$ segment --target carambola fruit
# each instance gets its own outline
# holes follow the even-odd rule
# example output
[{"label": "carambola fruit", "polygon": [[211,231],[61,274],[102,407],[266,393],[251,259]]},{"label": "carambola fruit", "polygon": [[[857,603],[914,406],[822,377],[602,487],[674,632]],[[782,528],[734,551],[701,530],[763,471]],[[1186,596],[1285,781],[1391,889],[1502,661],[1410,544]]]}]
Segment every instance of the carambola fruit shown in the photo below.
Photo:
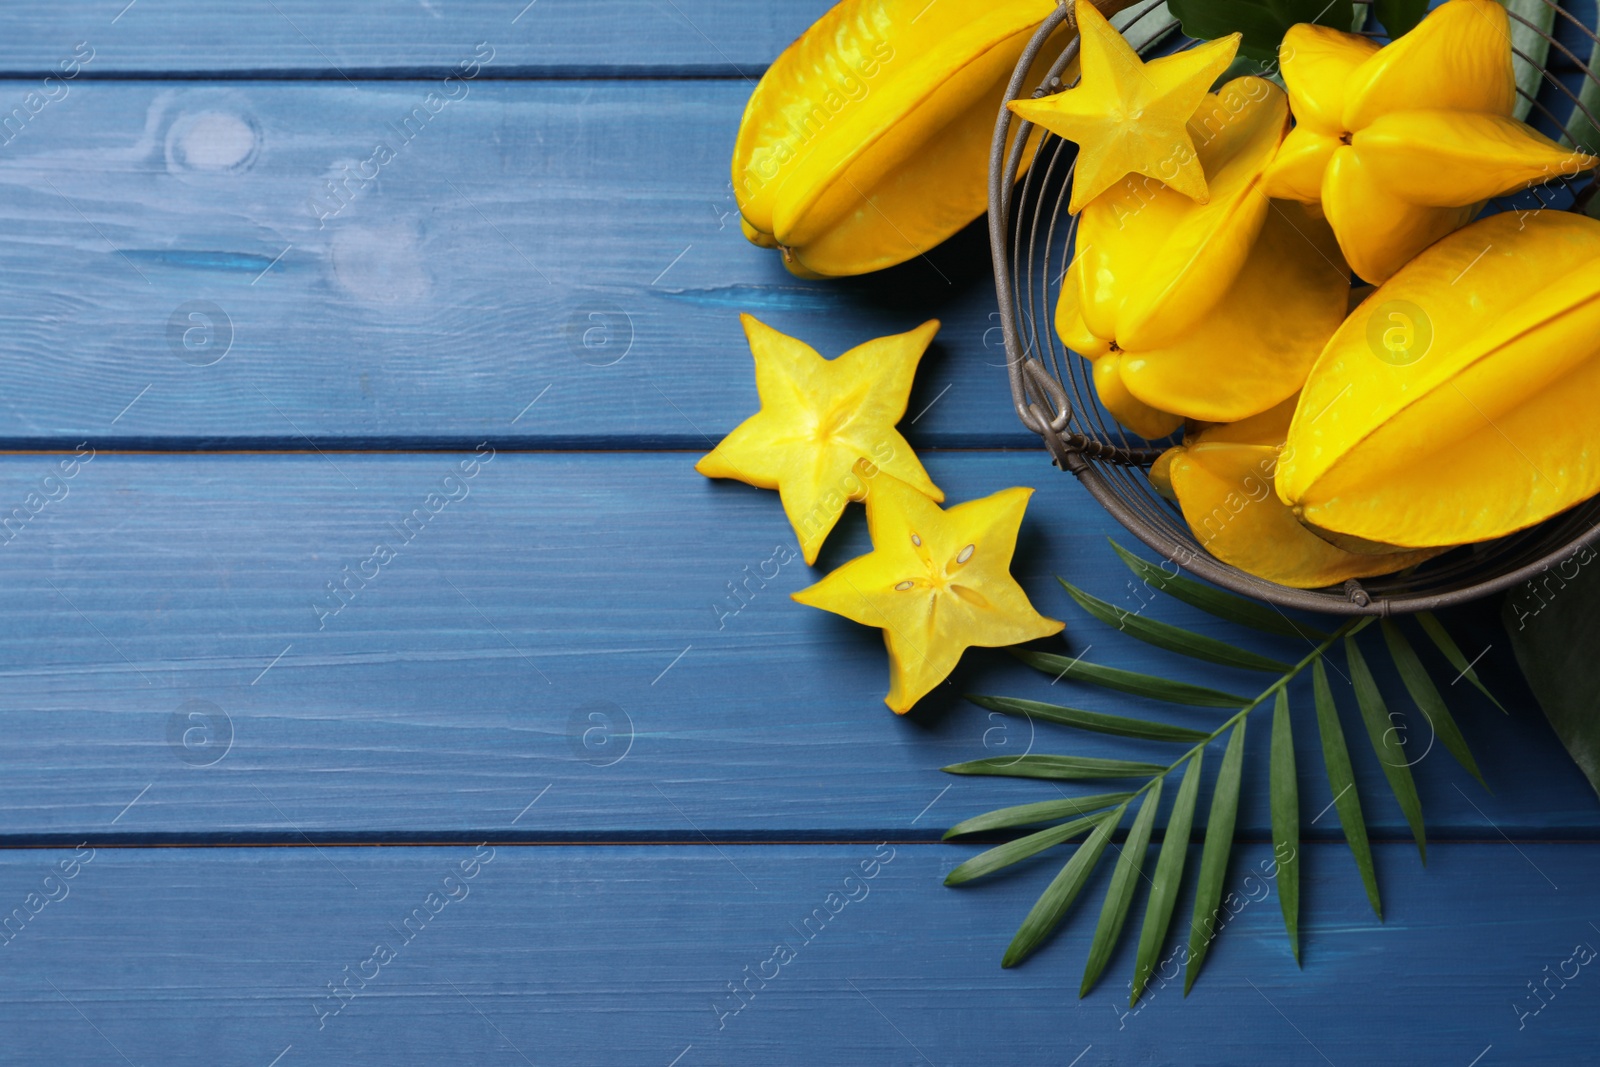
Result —
[{"label": "carambola fruit", "polygon": [[[1368,297],[1334,336],[1310,373],[1291,427],[1277,481],[1278,496],[1312,524],[1337,535],[1410,547],[1440,546],[1481,541],[1518,531],[1600,492],[1600,440],[1593,415],[1600,406],[1600,221],[1567,212],[1542,211],[1493,215],[1458,231],[1429,248]],[[1388,331],[1402,331],[1408,344],[1388,344]]]},{"label": "carambola fruit", "polygon": [[1152,471],[1152,483],[1179,502],[1186,521],[1200,545],[1218,559],[1267,580],[1298,588],[1316,588],[1405,569],[1436,555],[1438,550],[1404,551],[1381,545],[1364,546],[1360,553],[1330,543],[1298,521],[1292,509],[1277,498],[1273,486],[1282,462],[1282,442],[1295,406],[1292,399],[1246,421],[1205,427],[1190,441],[1161,455]]},{"label": "carambola fruit", "polygon": [[1405,36],[1382,48],[1370,39],[1311,24],[1295,25],[1285,35],[1279,55],[1296,123],[1263,182],[1267,195],[1321,205],[1353,270],[1369,282],[1384,282],[1425,247],[1471,220],[1487,199],[1594,167],[1597,158],[1562,147],[1511,116],[1517,96],[1507,9],[1495,0],[1447,0]]},{"label": "carambola fruit", "polygon": [[1013,112],[1078,145],[1069,209],[1074,214],[1129,175],[1143,175],[1201,203],[1207,200],[1207,185],[1187,123],[1237,53],[1239,33],[1145,62],[1117,29],[1086,0],[1076,0],[1074,10],[1080,33],[1081,79],[1077,85],[1039,99],[1018,99],[1007,104]]},{"label": "carambola fruit", "polygon": [[[853,275],[890,267],[928,251],[983,214],[987,206],[987,171],[996,115],[1019,56],[1031,35],[1057,5],[1045,0],[843,0],[780,55],[755,88],[742,118],[732,163],[732,185],[746,237],[757,244],[782,249],[787,267],[804,277]],[[1037,84],[1071,32],[1065,24],[1037,62],[1029,84]],[[1132,0],[1099,0],[1098,7],[1110,14]]]},{"label": "carambola fruit", "polygon": [[1064,623],[1039,615],[1009,570],[1031,488],[1017,487],[943,509],[923,494],[892,477],[862,468],[866,489],[867,520],[874,551],[847,562],[815,584],[791,595],[794,600],[882,629],[890,660],[890,686],[885,703],[901,715],[946,679],[967,647],[1004,647],[1059,633]]},{"label": "carambola fruit", "polygon": [[1123,424],[1148,439],[1171,433],[1184,417],[1217,422],[1237,421],[1273,407],[1297,391],[1316,356],[1348,310],[1349,274],[1328,226],[1295,203],[1268,203],[1259,182],[1288,125],[1285,94],[1265,79],[1246,76],[1230,82],[1204,102],[1189,124],[1209,186],[1209,201],[1201,205],[1157,182],[1132,178],[1090,202],[1081,216],[1073,261],[1066,274],[1056,312],[1056,330],[1068,348],[1095,362],[1094,377],[1102,404]]}]

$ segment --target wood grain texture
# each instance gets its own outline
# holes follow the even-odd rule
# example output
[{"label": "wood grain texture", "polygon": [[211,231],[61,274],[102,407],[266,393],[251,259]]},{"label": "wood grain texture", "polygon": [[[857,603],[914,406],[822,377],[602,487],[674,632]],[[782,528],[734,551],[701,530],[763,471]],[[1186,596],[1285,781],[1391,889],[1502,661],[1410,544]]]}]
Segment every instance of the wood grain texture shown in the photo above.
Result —
[{"label": "wood grain texture", "polygon": [[363,79],[451,69],[481,41],[493,42],[499,55],[493,76],[655,75],[737,77],[758,75],[772,59],[830,6],[827,0],[768,0],[757,5],[725,0],[586,0],[580,4],[550,0],[362,0],[332,4],[303,0],[181,0],[175,3],[146,0],[74,0],[62,3],[31,0],[0,8],[0,71],[8,73],[60,72],[59,62],[82,40],[94,46],[94,56],[82,76],[175,75],[216,79],[260,75]]},{"label": "wood grain texture", "polygon": [[[1379,848],[1390,917],[1381,925],[1371,915],[1343,846],[1307,848],[1303,971],[1290,958],[1271,885],[1252,875],[1271,855],[1265,844],[1239,848],[1226,883],[1236,913],[1217,939],[1193,994],[1183,999],[1180,981],[1157,981],[1139,1013],[1126,1013],[1131,946],[1113,956],[1106,979],[1082,1002],[1075,995],[1095,913],[1080,913],[1032,960],[1013,972],[998,967],[998,954],[1052,867],[961,892],[937,885],[959,849],[866,843],[833,846],[687,847],[500,847],[483,863],[472,844],[445,848],[96,850],[69,881],[51,873],[71,852],[0,853],[0,905],[17,908],[46,885],[57,895],[0,947],[8,1058],[20,1063],[217,1065],[443,1063],[700,1064],[1062,1064],[1419,1063],[1588,1063],[1600,990],[1594,966],[1572,963],[1575,945],[1600,946],[1586,887],[1600,874],[1597,845],[1439,846],[1425,874],[1402,843]],[[349,975],[352,997],[335,999],[326,988]],[[749,977],[748,995],[737,1001],[727,987]],[[1106,883],[1103,870],[1087,890],[1096,902]],[[369,964],[381,942],[393,958]],[[794,955],[771,964],[781,943]]]},{"label": "wood grain texture", "polygon": [[[757,408],[751,361],[736,315],[746,310],[832,354],[938,316],[946,324],[923,366],[906,417],[917,444],[1039,446],[1011,411],[985,235],[974,227],[927,258],[882,275],[834,283],[797,280],[740,234],[726,168],[748,87],[742,82],[664,83],[476,83],[430,118],[423,105],[433,83],[84,84],[39,112],[0,151],[0,263],[9,296],[0,310],[0,446],[24,448],[85,439],[136,448],[468,446],[488,436],[540,447],[703,447]],[[381,139],[395,154],[380,166],[373,152]]]},{"label": "wood grain texture", "polygon": [[[492,41],[505,56],[494,76],[757,76],[777,53],[831,6],[827,0],[770,0],[757,6],[722,0],[590,0],[581,4],[520,0],[357,0],[332,6],[307,0],[87,0],[21,0],[0,9],[0,74],[54,73],[78,41],[92,42],[96,52],[83,77],[146,75],[218,79],[258,76],[357,80],[447,70],[480,41]],[[1564,47],[1551,57],[1552,65],[1570,68],[1588,55],[1589,42],[1570,20],[1558,19],[1553,29]],[[1563,7],[1593,27],[1595,0],[1564,0]]]},{"label": "wood grain texture", "polygon": [[[1329,813],[1303,686],[1295,689],[1304,846],[1303,972],[1288,957],[1276,901],[1255,898],[1267,829],[1265,743],[1251,746],[1229,890],[1249,897],[1188,1000],[1168,981],[1132,1016],[1122,1006],[1131,945],[1086,1002],[1073,999],[1106,871],[1091,883],[1084,912],[1021,970],[1000,971],[1000,951],[1062,857],[1058,849],[993,882],[947,891],[940,877],[982,846],[925,843],[957,818],[1057,794],[1050,783],[949,777],[940,765],[1025,750],[1142,757],[1152,748],[991,717],[959,696],[977,689],[1206,725],[1208,717],[1042,678],[999,653],[971,653],[951,685],[907,719],[884,709],[885,661],[875,634],[785,599],[813,575],[782,552],[793,541],[772,494],[699,479],[691,460],[757,403],[736,312],[748,310],[830,354],[936,316],[946,324],[920,375],[904,428],[918,447],[1019,447],[1019,453],[928,451],[928,469],[956,501],[1018,483],[1038,486],[1015,569],[1044,610],[1071,619],[1065,651],[1245,692],[1260,677],[1171,660],[1074,612],[1053,573],[1121,607],[1231,637],[1200,614],[1134,587],[1103,541],[1115,528],[1014,421],[981,228],[886,276],[834,283],[800,282],[739,236],[726,167],[750,80],[827,5],[825,0],[536,0],[236,0],[23,0],[0,8],[0,449],[79,449],[80,456],[0,456],[0,960],[5,1062],[172,1064],[434,1063],[731,1064],[1586,1062],[1593,1046],[1593,976],[1548,977],[1599,932],[1589,912],[1600,844],[1528,840],[1597,837],[1597,807],[1522,688],[1489,611],[1453,616],[1451,627],[1513,716],[1446,689],[1495,794],[1485,795],[1408,720],[1433,847],[1426,874],[1344,702],[1389,922],[1376,924]],[[728,990],[772,959],[778,941],[796,954],[744,1005]],[[829,567],[868,547],[855,508],[820,561]],[[348,1001],[328,988],[371,969],[378,941],[392,953]],[[443,77],[466,60],[480,69],[448,104]],[[297,848],[106,848],[246,841]],[[1246,637],[1251,649],[1293,658],[1295,646]],[[441,847],[339,847],[354,842],[455,842]]]},{"label": "wood grain texture", "polygon": [[[1206,727],[1223,713],[1165,706],[1040,675],[998,651],[972,651],[955,677],[906,719],[883,707],[888,671],[877,633],[789,601],[786,594],[868,547],[858,507],[829,542],[815,573],[783,553],[794,541],[774,494],[695,475],[690,454],[498,454],[469,479],[450,480],[461,455],[96,456],[0,549],[1,673],[0,832],[6,841],[129,840],[434,840],[474,835],[544,839],[929,837],[987,808],[1059,796],[1048,782],[946,776],[944,764],[1026,751],[1172,759],[1172,747],[1083,734],[988,714],[960,698],[970,690],[1034,698]],[[1033,453],[927,453],[930,473],[955,502],[1014,485],[1036,485],[1015,571],[1043,611],[1071,621],[1066,638],[1045,645],[1119,667],[1165,673],[1250,695],[1266,685],[1266,676],[1174,659],[1081,615],[1051,578],[1056,573],[1117,605],[1222,635],[1210,618],[1135,588],[1105,542],[1114,526],[1076,485]],[[1439,839],[1593,835],[1600,810],[1521,686],[1496,633],[1467,627],[1457,634],[1487,678],[1517,714],[1507,719],[1463,685],[1447,688],[1495,795],[1485,794],[1409,719],[1429,832]],[[1377,837],[1406,833],[1337,673],[1369,821]],[[16,455],[0,462],[0,519],[39,487],[61,457]],[[1326,787],[1310,731],[1302,735],[1302,789],[1308,833],[1337,836]],[[1265,729],[1249,753],[1241,832],[1266,836]],[[1293,659],[1304,647],[1240,634],[1248,647]],[[1310,727],[1310,695],[1297,686],[1293,713]]]}]

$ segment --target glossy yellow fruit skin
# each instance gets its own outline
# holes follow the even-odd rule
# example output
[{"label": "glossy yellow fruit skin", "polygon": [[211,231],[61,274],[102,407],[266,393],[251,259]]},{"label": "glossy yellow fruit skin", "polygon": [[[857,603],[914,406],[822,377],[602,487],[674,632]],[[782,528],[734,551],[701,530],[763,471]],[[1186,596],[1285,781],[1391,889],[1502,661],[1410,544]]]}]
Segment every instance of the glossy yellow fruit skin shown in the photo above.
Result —
[{"label": "glossy yellow fruit skin", "polygon": [[[1504,213],[1478,221],[1434,244],[1373,293],[1334,335],[1309,376],[1289,432],[1276,487],[1282,502],[1300,509],[1305,521],[1337,535],[1408,547],[1442,546],[1481,541],[1516,532],[1600,492],[1600,434],[1594,417],[1600,394],[1600,221],[1564,212]],[[1389,328],[1428,338],[1399,359],[1381,340]]]},{"label": "glossy yellow fruit skin", "polygon": [[[732,160],[732,184],[746,236],[757,244],[781,249],[790,271],[803,276],[844,276],[884,269],[928,251],[983,214],[987,206],[987,170],[996,114],[1020,53],[1037,27],[1057,6],[1049,0],[843,0],[781,54],[761,80],[746,107]],[[1032,76],[1038,81],[1070,31],[1066,26],[1044,50]],[[1110,14],[1132,0],[1101,0],[1096,6]]]},{"label": "glossy yellow fruit skin", "polygon": [[1367,38],[1305,23],[1286,32],[1281,50],[1282,70],[1297,124],[1284,143],[1263,184],[1268,195],[1320,204],[1352,268],[1368,282],[1383,283],[1426,246],[1472,220],[1487,199],[1592,168],[1600,159],[1562,147],[1512,117],[1516,93],[1508,13],[1498,0],[1447,0],[1410,32],[1382,49]]},{"label": "glossy yellow fruit skin", "polygon": [[1286,129],[1289,109],[1284,93],[1265,79],[1246,77],[1228,83],[1198,111],[1191,124],[1211,194],[1203,206],[1164,186],[1131,181],[1092,201],[1081,217],[1075,257],[1066,274],[1056,311],[1056,329],[1067,348],[1094,361],[1094,377],[1101,402],[1123,425],[1149,439],[1167,435],[1185,418],[1228,423],[1253,416],[1292,396],[1348,309],[1349,275],[1329,227],[1295,202],[1269,203],[1258,184]]},{"label": "glossy yellow fruit skin", "polygon": [[1096,334],[1132,351],[1170,343],[1188,332],[1190,326],[1214,306],[1239,273],[1268,215],[1268,202],[1257,187],[1288,127],[1288,102],[1284,93],[1265,79],[1249,77],[1232,80],[1216,94],[1207,94],[1188,125],[1209,193],[1205,204],[1144,176],[1127,179],[1089,203],[1081,214],[1075,248],[1081,305],[1087,326]]},{"label": "glossy yellow fruit skin", "polygon": [[1317,588],[1404,569],[1437,554],[1434,550],[1408,551],[1373,545],[1367,552],[1353,552],[1329,543],[1298,521],[1293,511],[1275,496],[1274,482],[1281,459],[1281,445],[1295,407],[1291,400],[1246,421],[1205,427],[1183,446],[1167,450],[1152,469],[1152,484],[1178,502],[1197,541],[1217,559],[1265,579],[1296,588]]}]

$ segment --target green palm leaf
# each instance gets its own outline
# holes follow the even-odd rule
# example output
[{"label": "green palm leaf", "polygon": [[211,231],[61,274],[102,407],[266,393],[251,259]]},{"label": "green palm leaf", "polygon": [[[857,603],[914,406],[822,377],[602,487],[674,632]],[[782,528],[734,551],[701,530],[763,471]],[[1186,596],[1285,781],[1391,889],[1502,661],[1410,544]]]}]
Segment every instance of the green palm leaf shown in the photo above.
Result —
[{"label": "green palm leaf", "polygon": [[1174,725],[1088,711],[1023,699],[974,695],[968,695],[967,699],[991,711],[1030,717],[1094,732],[1154,741],[1197,743],[1208,739],[1209,732]]},{"label": "green palm leaf", "polygon": [[1269,780],[1272,831],[1280,904],[1288,939],[1296,962],[1300,961],[1298,931],[1299,901],[1299,800],[1292,731],[1287,693],[1281,688],[1276,695],[1271,743]]},{"label": "green palm leaf", "polygon": [[1467,770],[1487,789],[1487,785],[1457,724],[1416,652],[1397,625],[1388,619],[1383,619],[1381,628],[1392,659],[1403,682],[1417,708],[1431,724],[1438,739],[1463,767]]},{"label": "green palm leaf", "polygon": [[1374,679],[1354,638],[1346,636],[1345,648],[1358,705],[1374,751],[1417,843],[1422,861],[1426,863],[1426,835],[1422,818],[1420,802],[1402,741]]},{"label": "green palm leaf", "polygon": [[1374,13],[1391,38],[1398,38],[1415,27],[1427,13],[1428,0],[1373,0]]},{"label": "green palm leaf", "polygon": [[1319,660],[1313,667],[1313,683],[1318,724],[1327,775],[1333,795],[1332,805],[1336,810],[1347,841],[1353,854],[1372,908],[1381,922],[1382,912],[1374,865],[1347,747],[1334,700],[1323,663]]},{"label": "green palm leaf", "polygon": [[1242,758],[1246,721],[1242,718],[1233,728],[1214,789],[1201,858],[1200,870],[1189,941],[1189,951],[1184,990],[1186,996],[1198,975],[1211,942],[1217,934],[1217,917],[1222,898],[1222,888],[1232,844],[1242,778]]},{"label": "green palm leaf", "polygon": [[1097,825],[1105,816],[1097,814],[1069,822],[1037,832],[992,848],[964,862],[949,873],[944,881],[947,886],[959,885],[995,872],[1079,835]]},{"label": "green palm leaf", "polygon": [[947,840],[960,836],[995,830],[1042,823],[1101,810],[1128,800],[1135,794],[1128,792],[1118,792],[1052,800],[998,809],[964,821],[946,831],[942,839]]},{"label": "green palm leaf", "polygon": [[[1522,120],[1527,118],[1544,83],[1543,67],[1548,57],[1550,46],[1549,34],[1553,31],[1557,7],[1542,0],[1503,0],[1512,16],[1510,25],[1516,83],[1519,88],[1512,117]],[[1523,18],[1534,25],[1524,25]]]},{"label": "green palm leaf", "polygon": [[1060,583],[1074,600],[1092,616],[1148,644],[1189,657],[1230,667],[1281,674],[1291,669],[1290,664],[1238,648],[1225,642],[1120,609],[1058,578]]},{"label": "green palm leaf", "polygon": [[1003,957],[1002,966],[1009,968],[1024,960],[1059,923],[1083,887],[1098,861],[1126,809],[1126,804],[1099,818],[1098,824],[1085,842],[1077,849],[1027,915]]},{"label": "green palm leaf", "polygon": [[[1600,86],[1594,79],[1585,77],[1581,81],[1576,101],[1564,129],[1563,139],[1573,145],[1591,152],[1600,147],[1600,128],[1589,116],[1600,119]],[[1596,40],[1587,59],[1587,68],[1592,71],[1600,71],[1600,40]],[[1593,210],[1591,201],[1591,216]]]},{"label": "green palm leaf", "polygon": [[1114,550],[1135,575],[1147,585],[1217,617],[1273,635],[1322,641],[1327,640],[1330,635],[1316,628],[1289,618],[1276,609],[1255,601],[1236,596],[1174,572],[1169,574],[1164,568],[1135,555],[1112,540]]},{"label": "green palm leaf", "polygon": [[951,774],[1055,779],[1060,780],[1091,780],[1113,778],[1147,777],[1165,770],[1163,766],[1152,763],[1060,755],[1026,755],[1019,757],[992,757],[947,766],[942,769]]},{"label": "green palm leaf", "polygon": [[1080,998],[1086,995],[1101,975],[1120,936],[1143,865],[1145,854],[1162,793],[1162,779],[1158,778],[1141,803],[1138,814],[1119,855],[1095,931],[1080,991]]},{"label": "green palm leaf", "polygon": [[[1438,649],[1458,672],[1458,677],[1463,677],[1505,714],[1510,714],[1485,686],[1455,641],[1435,616],[1428,612],[1421,612],[1416,616],[1419,623]],[[1597,90],[1596,108],[1600,108],[1600,86],[1595,86],[1593,82],[1586,81],[1586,85]],[[1600,42],[1595,48],[1600,54]]]},{"label": "green palm leaf", "polygon": [[1013,653],[1024,662],[1059,680],[1066,678],[1175,704],[1236,709],[1248,703],[1248,699],[1205,687],[1103,666],[1056,654],[1019,650]]},{"label": "green palm leaf", "polygon": [[1190,841],[1190,835],[1201,775],[1202,752],[1196,752],[1190,759],[1171,812],[1153,878],[1138,945],[1130,1006],[1137,1002],[1155,969],[1158,956],[1164,943],[1182,880]]},{"label": "green palm leaf", "polygon": [[[1063,581],[1063,586],[1085,613],[1166,651],[1236,667],[1274,671],[1279,677],[1252,699],[1160,676],[1120,670],[1053,653],[1017,650],[1018,659],[1045,673],[1179,706],[1225,708],[1232,712],[1211,731],[1019,698],[975,695],[969,699],[989,710],[1132,740],[1174,742],[1191,746],[1169,765],[1074,755],[1032,754],[981,759],[944,768],[951,773],[1075,780],[1147,777],[1143,788],[1003,808],[961,822],[947,837],[1066,819],[975,855],[948,874],[952,886],[992,873],[1058,844],[1086,835],[1027,915],[1002,960],[1011,967],[1036,950],[1072,908],[1130,807],[1138,800],[1134,821],[1111,875],[1085,963],[1080,997],[1097,984],[1121,940],[1139,881],[1151,884],[1137,946],[1130,1007],[1149,991],[1183,885],[1206,748],[1228,734],[1200,853],[1187,948],[1185,994],[1193,987],[1218,931],[1242,785],[1246,724],[1253,711],[1270,703],[1273,708],[1268,770],[1272,837],[1280,904],[1292,955],[1300,962],[1300,791],[1288,684],[1310,668],[1318,732],[1333,798],[1311,823],[1335,808],[1375,915],[1383,920],[1374,863],[1351,762],[1324,661],[1333,645],[1344,642],[1354,692],[1368,737],[1425,860],[1426,839],[1419,799],[1400,734],[1355,637],[1373,618],[1350,619],[1327,635],[1268,609],[1163,570],[1112,544],[1126,564],[1150,586],[1225,619],[1287,637],[1321,637],[1296,664],[1282,664],[1201,634],[1121,610]],[[1384,622],[1385,644],[1410,695],[1446,747],[1474,774],[1478,770],[1439,688],[1398,626]],[[1145,863],[1168,775],[1186,764],[1153,869]],[[1462,677],[1483,688],[1455,644],[1430,615],[1420,624]]]}]

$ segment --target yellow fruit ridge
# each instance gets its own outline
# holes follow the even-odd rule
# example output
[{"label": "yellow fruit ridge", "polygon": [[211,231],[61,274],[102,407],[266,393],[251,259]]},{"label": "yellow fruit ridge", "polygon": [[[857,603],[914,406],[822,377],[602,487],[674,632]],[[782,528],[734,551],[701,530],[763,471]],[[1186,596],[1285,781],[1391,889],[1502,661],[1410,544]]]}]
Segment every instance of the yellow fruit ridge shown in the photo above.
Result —
[{"label": "yellow fruit ridge", "polygon": [[1498,0],[1448,0],[1399,40],[1382,48],[1367,38],[1305,23],[1287,31],[1279,54],[1296,124],[1269,170],[1263,186],[1269,195],[1321,206],[1351,267],[1368,282],[1382,283],[1428,245],[1472,220],[1486,200],[1594,167],[1597,158],[1562,147],[1511,116],[1516,98],[1509,16]]},{"label": "yellow fruit ridge", "polygon": [[1202,205],[1158,182],[1132,178],[1097,197],[1084,210],[1056,312],[1056,330],[1068,348],[1094,361],[1097,391],[1104,406],[1129,429],[1150,439],[1172,432],[1184,417],[1211,422],[1233,422],[1266,410],[1292,396],[1348,309],[1349,274],[1329,227],[1295,202],[1270,203],[1260,188],[1261,178],[1288,126],[1288,103],[1283,91],[1264,79],[1244,76],[1206,98],[1188,123],[1211,195]]},{"label": "yellow fruit ridge", "polygon": [[[893,266],[929,250],[984,213],[987,206],[987,165],[996,114],[1016,63],[1030,36],[1057,5],[1047,0],[843,0],[779,56],[757,86],[744,112],[732,162],[732,184],[746,236],[759,245],[782,248],[787,267],[809,277],[853,275]],[[1044,50],[1032,76],[1039,80],[1070,32],[1066,26]],[[1100,0],[1102,9],[1115,12],[1132,0]]]},{"label": "yellow fruit ridge", "polygon": [[1300,508],[1305,521],[1335,534],[1409,547],[1455,545],[1504,536],[1559,513],[1600,491],[1600,446],[1593,420],[1600,392],[1600,221],[1563,211],[1494,215],[1467,226],[1429,248],[1368,297],[1336,333],[1310,373],[1289,432],[1276,486],[1282,502]]},{"label": "yellow fruit ridge", "polygon": [[1004,647],[1059,633],[1064,623],[1039,615],[1009,571],[1018,533],[1032,488],[1011,488],[943,510],[923,494],[887,475],[872,477],[866,498],[872,552],[848,562],[812,586],[792,594],[792,599],[882,630],[890,661],[890,688],[884,702],[901,715],[952,673],[966,647]]},{"label": "yellow fruit ridge", "polygon": [[910,332],[869,341],[830,361],[802,342],[772,329],[749,315],[740,316],[755,362],[755,379],[761,407],[696,463],[696,471],[708,477],[739,480],[760,488],[776,489],[808,564],[814,563],[822,544],[851,499],[861,499],[867,490],[857,464],[869,461],[869,478],[881,469],[936,501],[945,499],[895,425],[904,415],[917,364],[940,325],[935,319]]},{"label": "yellow fruit ridge", "polygon": [[1189,527],[1202,547],[1220,560],[1262,578],[1295,588],[1318,588],[1405,569],[1437,554],[1438,550],[1408,551],[1381,545],[1364,546],[1359,553],[1331,544],[1298,521],[1293,511],[1277,497],[1273,486],[1280,462],[1280,448],[1296,404],[1292,398],[1269,411],[1238,423],[1207,426],[1184,445],[1164,452],[1150,472],[1158,491],[1177,499]]}]

